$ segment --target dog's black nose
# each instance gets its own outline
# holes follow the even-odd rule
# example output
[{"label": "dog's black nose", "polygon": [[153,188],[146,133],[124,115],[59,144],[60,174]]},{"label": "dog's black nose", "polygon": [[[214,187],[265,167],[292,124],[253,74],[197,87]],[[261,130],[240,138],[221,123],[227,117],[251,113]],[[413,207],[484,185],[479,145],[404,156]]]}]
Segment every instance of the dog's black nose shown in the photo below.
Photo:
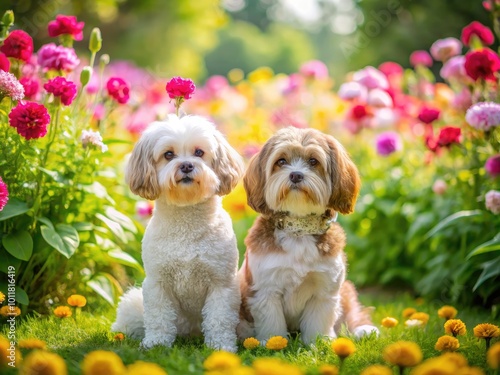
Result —
[{"label": "dog's black nose", "polygon": [[184,173],[186,174],[192,172],[194,168],[193,164],[190,162],[185,162],[180,165],[180,170]]},{"label": "dog's black nose", "polygon": [[297,172],[295,171],[290,173],[289,178],[293,183],[298,183],[304,180],[304,176],[302,172]]}]

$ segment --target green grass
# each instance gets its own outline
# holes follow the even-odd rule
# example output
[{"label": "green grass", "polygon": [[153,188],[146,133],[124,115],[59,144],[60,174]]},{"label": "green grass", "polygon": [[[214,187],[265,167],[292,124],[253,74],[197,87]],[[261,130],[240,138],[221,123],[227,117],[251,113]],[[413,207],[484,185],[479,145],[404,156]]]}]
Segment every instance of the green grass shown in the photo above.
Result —
[{"label": "green grass", "polygon": [[[95,350],[108,350],[116,352],[127,366],[137,360],[157,363],[167,370],[169,375],[184,374],[203,374],[203,362],[213,351],[203,346],[202,339],[178,339],[172,348],[157,347],[147,351],[139,349],[139,341],[128,339],[120,342],[114,340],[114,334],[109,329],[115,315],[114,308],[104,309],[104,313],[91,312],[90,306],[85,306],[76,323],[73,318],[59,319],[53,316],[49,317],[30,316],[21,319],[16,330],[17,340],[29,338],[37,338],[45,341],[50,350],[62,356],[66,361],[70,374],[80,374],[80,364],[86,353]],[[419,306],[408,296],[375,295],[365,294],[360,297],[366,306],[377,306],[373,313],[375,325],[380,326],[381,319],[387,316],[394,316],[401,322],[398,326],[390,329],[382,328],[380,337],[367,337],[356,342],[356,353],[345,360],[341,374],[358,374],[370,364],[383,363],[382,352],[385,346],[399,340],[410,340],[419,344],[426,359],[440,354],[434,348],[437,338],[444,333],[443,320],[437,316],[437,310],[443,303],[426,303]],[[322,364],[332,364],[339,365],[339,358],[332,352],[329,342],[320,340],[311,347],[304,346],[298,338],[292,338],[284,350],[276,352],[260,347],[251,351],[240,347],[238,353],[244,364],[250,365],[255,358],[274,356],[301,367],[306,374],[318,374],[318,367]],[[474,337],[472,333],[474,325],[485,322],[499,324],[491,320],[487,311],[456,306],[459,311],[458,317],[467,324],[467,335],[459,337],[460,345],[459,352],[466,356],[470,365],[478,366],[486,370],[485,353],[485,342]],[[404,327],[401,311],[408,306],[430,314],[430,321],[425,329],[416,328],[410,329]],[[1,330],[6,335],[8,326],[4,324]],[[23,350],[24,356],[28,353]]]}]

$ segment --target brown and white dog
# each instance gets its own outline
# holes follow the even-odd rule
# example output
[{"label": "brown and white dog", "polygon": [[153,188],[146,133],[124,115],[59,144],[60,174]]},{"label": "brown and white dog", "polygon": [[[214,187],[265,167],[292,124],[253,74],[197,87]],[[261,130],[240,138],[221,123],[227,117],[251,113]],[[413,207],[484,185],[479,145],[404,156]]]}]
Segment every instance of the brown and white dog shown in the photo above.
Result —
[{"label": "brown and white dog", "polygon": [[261,151],[252,158],[244,178],[244,185],[250,206],[261,215],[256,219],[245,241],[247,248],[244,261],[239,272],[240,286],[242,297],[238,335],[240,339],[253,336],[262,341],[278,335],[285,337],[289,332],[300,331],[302,341],[307,344],[313,343],[317,336],[335,337],[341,323],[346,323],[349,330],[358,337],[378,330],[372,323],[367,310],[360,305],[354,286],[346,280],[345,233],[335,220],[338,212],[345,214],[353,212],[360,185],[358,170],[341,144],[333,137],[312,129],[285,128],[280,130],[266,142]]}]

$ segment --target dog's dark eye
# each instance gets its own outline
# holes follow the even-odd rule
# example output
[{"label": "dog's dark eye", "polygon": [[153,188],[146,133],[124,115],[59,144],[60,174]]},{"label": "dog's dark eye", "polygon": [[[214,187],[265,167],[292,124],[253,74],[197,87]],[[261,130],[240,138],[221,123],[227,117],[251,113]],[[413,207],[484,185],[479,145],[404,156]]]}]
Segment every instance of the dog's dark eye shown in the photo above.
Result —
[{"label": "dog's dark eye", "polygon": [[309,164],[312,166],[316,166],[318,164],[318,160],[314,158],[310,158],[309,160]]},{"label": "dog's dark eye", "polygon": [[164,153],[164,156],[166,160],[172,160],[175,156],[174,152],[172,151],[168,151]]},{"label": "dog's dark eye", "polygon": [[200,149],[196,149],[194,153],[195,156],[198,157],[202,157],[204,155],[204,151]]},{"label": "dog's dark eye", "polygon": [[281,167],[287,164],[287,163],[286,159],[282,158],[280,159],[275,163],[280,167]]}]

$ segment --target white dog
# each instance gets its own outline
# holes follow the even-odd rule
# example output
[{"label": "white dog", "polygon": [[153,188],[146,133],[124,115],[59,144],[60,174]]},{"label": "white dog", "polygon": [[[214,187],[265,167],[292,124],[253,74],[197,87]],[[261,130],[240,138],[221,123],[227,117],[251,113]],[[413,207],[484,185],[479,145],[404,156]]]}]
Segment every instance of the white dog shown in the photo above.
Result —
[{"label": "white dog", "polygon": [[186,116],[181,118],[171,115],[166,122],[153,122],[143,134],[133,150],[127,169],[126,177],[132,192],[155,202],[154,212],[145,232],[142,245],[142,255],[146,276],[141,289],[132,289],[123,296],[118,306],[116,322],[112,326],[112,331],[121,331],[135,338],[142,338],[142,347],[150,348],[156,345],[171,346],[177,335],[204,335],[205,344],[213,348],[235,352],[240,294],[237,281],[238,251],[230,217],[222,208],[221,196],[230,193],[243,173],[243,160],[211,122],[196,116]]},{"label": "white dog", "polygon": [[345,245],[345,233],[335,221],[338,212],[345,214],[352,212],[359,190],[360,182],[357,169],[340,143],[332,137],[312,129],[285,128],[277,132],[252,159],[244,178],[244,186],[247,193],[249,205],[260,214],[250,230],[246,240],[247,249],[244,262],[239,272],[240,286],[242,295],[241,322],[238,327],[238,335],[241,339],[252,336],[263,342],[276,335],[286,336],[288,332],[300,331],[302,340],[309,345],[318,336],[335,337],[341,323],[347,323],[348,328],[357,336],[378,331],[373,325],[366,310],[361,307],[354,286],[345,280],[346,270],[346,261],[343,249]]}]

